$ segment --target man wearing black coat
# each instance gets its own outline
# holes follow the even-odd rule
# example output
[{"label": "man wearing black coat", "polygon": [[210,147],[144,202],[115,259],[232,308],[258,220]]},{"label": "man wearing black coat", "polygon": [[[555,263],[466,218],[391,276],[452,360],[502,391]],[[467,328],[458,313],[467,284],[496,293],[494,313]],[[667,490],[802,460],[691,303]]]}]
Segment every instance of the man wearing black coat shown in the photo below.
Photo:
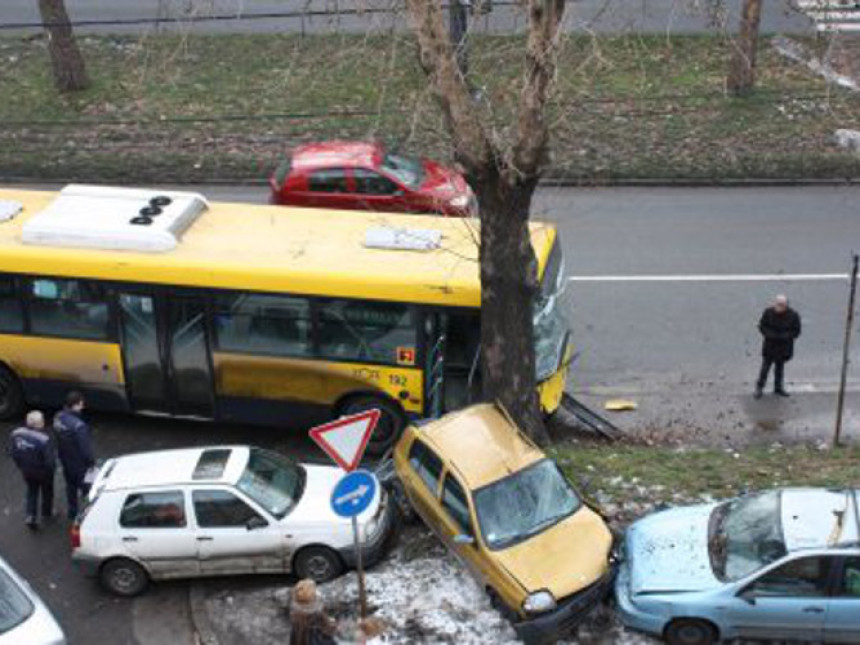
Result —
[{"label": "man wearing black coat", "polygon": [[89,427],[82,417],[85,402],[82,394],[76,391],[72,391],[67,394],[65,407],[55,415],[53,424],[56,435],[60,460],[66,485],[68,519],[77,517],[80,497],[86,497],[91,485],[85,481],[86,472],[95,465]]},{"label": "man wearing black coat", "polygon": [[774,300],[774,304],[763,312],[759,324],[759,329],[763,337],[762,355],[763,359],[754,395],[756,399],[761,398],[771,366],[774,365],[774,393],[783,397],[789,396],[784,387],[784,364],[792,359],[794,342],[801,334],[801,319],[798,313],[789,307],[787,297],[779,294]]},{"label": "man wearing black coat", "polygon": [[26,525],[32,529],[38,528],[38,519],[39,502],[41,496],[41,513],[43,521],[51,518],[53,514],[54,475],[56,466],[56,453],[52,439],[45,430],[44,417],[40,411],[34,410],[27,414],[26,426],[15,429],[10,435],[8,451],[24,478],[27,490],[26,499]]}]

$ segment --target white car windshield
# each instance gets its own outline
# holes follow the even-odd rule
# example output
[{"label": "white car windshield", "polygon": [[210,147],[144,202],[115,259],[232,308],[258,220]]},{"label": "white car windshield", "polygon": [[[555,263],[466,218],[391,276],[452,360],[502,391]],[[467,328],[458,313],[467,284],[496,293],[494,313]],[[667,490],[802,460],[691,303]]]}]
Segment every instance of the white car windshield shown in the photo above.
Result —
[{"label": "white car windshield", "polygon": [[0,634],[10,631],[29,617],[35,611],[32,603],[17,583],[4,571],[0,568]]},{"label": "white car windshield", "polygon": [[299,501],[304,490],[305,473],[302,467],[273,452],[257,449],[251,449],[248,463],[236,486],[278,519],[285,517]]},{"label": "white car windshield", "polygon": [[479,524],[487,546],[491,549],[500,549],[522,541],[545,530],[577,511],[582,505],[580,498],[564,477],[553,460],[545,459],[525,469],[477,490],[474,497]]},{"label": "white car windshield", "polygon": [[423,178],[423,167],[419,160],[409,157],[393,154],[386,154],[383,159],[381,167],[386,172],[411,188],[416,188],[421,185]]},{"label": "white car windshield", "polygon": [[787,554],[783,535],[781,517],[781,493],[776,490],[728,501],[714,509],[709,524],[709,554],[715,575],[725,581],[737,581]]}]

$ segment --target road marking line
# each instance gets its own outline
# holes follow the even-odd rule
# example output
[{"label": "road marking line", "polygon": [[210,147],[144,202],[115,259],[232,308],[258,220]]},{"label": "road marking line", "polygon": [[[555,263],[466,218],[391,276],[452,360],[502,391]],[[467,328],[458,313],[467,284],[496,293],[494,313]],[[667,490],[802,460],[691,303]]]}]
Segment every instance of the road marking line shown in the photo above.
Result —
[{"label": "road marking line", "polygon": [[573,282],[766,282],[770,281],[789,282],[816,281],[848,281],[850,275],[844,274],[738,274],[702,274],[700,275],[642,275],[568,276],[568,281]]}]

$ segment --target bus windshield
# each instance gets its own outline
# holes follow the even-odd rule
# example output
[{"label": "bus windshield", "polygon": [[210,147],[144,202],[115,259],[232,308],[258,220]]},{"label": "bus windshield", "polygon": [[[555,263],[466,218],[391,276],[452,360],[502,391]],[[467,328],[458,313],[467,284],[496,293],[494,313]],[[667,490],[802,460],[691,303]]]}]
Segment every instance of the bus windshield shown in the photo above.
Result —
[{"label": "bus windshield", "polygon": [[538,382],[544,381],[557,371],[563,356],[568,329],[568,325],[561,308],[561,297],[565,286],[564,263],[559,239],[557,237],[547,262],[540,289],[534,304],[534,324],[536,367],[536,377]]}]

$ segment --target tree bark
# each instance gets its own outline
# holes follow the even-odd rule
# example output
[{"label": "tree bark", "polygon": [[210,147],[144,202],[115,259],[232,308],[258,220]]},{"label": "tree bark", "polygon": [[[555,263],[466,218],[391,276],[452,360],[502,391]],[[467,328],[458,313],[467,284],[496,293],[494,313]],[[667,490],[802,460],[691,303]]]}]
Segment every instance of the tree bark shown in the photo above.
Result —
[{"label": "tree bark", "polygon": [[748,94],[754,89],[760,19],[762,7],[762,0],[744,0],[742,10],[739,34],[733,45],[733,53],[727,81],[728,92],[736,96],[743,96]]},{"label": "tree bark", "polygon": [[537,182],[536,178],[510,185],[499,172],[492,172],[476,185],[481,212],[491,214],[482,218],[480,234],[481,318],[481,345],[483,394],[484,400],[500,402],[527,433],[538,442],[545,443],[549,439],[541,414],[536,388],[533,313],[533,304],[538,289],[537,264],[528,227],[530,205]]},{"label": "tree bark", "polygon": [[549,136],[545,113],[556,68],[558,36],[566,0],[521,0],[529,18],[522,86],[519,96],[516,127],[511,142],[500,142],[490,118],[469,92],[467,79],[457,66],[456,52],[445,29],[441,3],[424,0],[405,1],[419,48],[420,61],[441,106],[453,142],[456,159],[462,164],[477,196],[481,221],[480,271],[482,292],[481,343],[483,395],[486,400],[501,402],[525,432],[540,443],[549,440],[542,418],[536,387],[533,316],[533,302],[538,289],[537,264],[528,227],[532,197],[547,158]]},{"label": "tree bark", "polygon": [[39,8],[43,24],[46,30],[54,80],[56,89],[60,92],[71,92],[83,90],[89,87],[90,83],[83,57],[77,45],[65,6],[64,0],[39,0]]}]

